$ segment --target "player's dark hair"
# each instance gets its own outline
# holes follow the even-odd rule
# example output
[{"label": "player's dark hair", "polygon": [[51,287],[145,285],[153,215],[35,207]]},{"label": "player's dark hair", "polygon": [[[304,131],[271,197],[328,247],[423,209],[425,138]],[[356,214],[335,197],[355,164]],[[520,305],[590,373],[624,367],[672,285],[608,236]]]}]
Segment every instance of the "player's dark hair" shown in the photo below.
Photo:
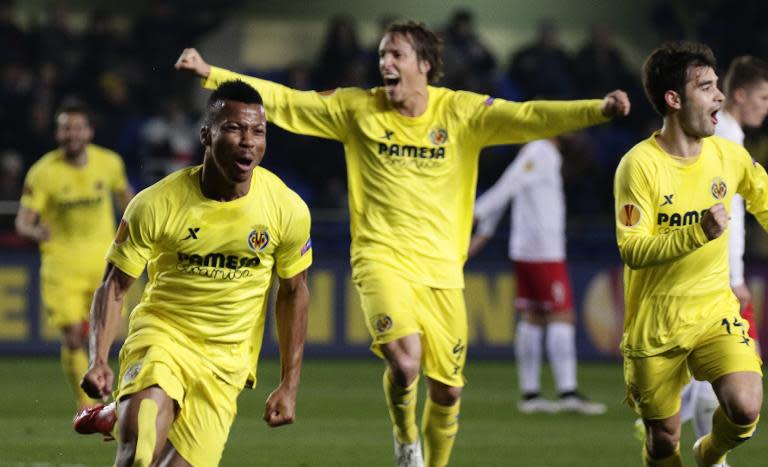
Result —
[{"label": "player's dark hair", "polygon": [[439,37],[423,23],[411,21],[396,21],[388,26],[385,33],[391,34],[395,33],[402,34],[410,41],[419,60],[427,61],[430,65],[430,69],[427,76],[430,83],[436,83],[443,76],[443,61],[442,57],[443,43]]},{"label": "player's dark hair", "polygon": [[768,81],[768,63],[761,59],[753,56],[745,55],[736,58],[732,61],[725,76],[723,87],[726,97],[730,98],[735,90],[741,88],[746,88],[764,81]]},{"label": "player's dark hair", "polygon": [[689,78],[688,72],[690,67],[707,67],[716,68],[716,60],[712,51],[709,47],[703,44],[689,41],[670,41],[663,44],[657,48],[648,56],[643,65],[643,85],[646,95],[656,112],[663,116],[669,112],[665,100],[665,93],[670,90],[677,92],[681,97],[681,99],[685,99],[685,86]]},{"label": "player's dark hair", "polygon": [[59,105],[54,114],[54,122],[58,121],[59,116],[66,113],[69,114],[80,114],[84,115],[90,126],[90,109],[83,101],[75,97],[67,97]]},{"label": "player's dark hair", "polygon": [[227,81],[219,85],[212,93],[209,97],[207,103],[203,120],[206,127],[215,121],[223,106],[224,101],[233,101],[242,103],[263,105],[263,99],[256,89],[242,81],[237,80]]}]

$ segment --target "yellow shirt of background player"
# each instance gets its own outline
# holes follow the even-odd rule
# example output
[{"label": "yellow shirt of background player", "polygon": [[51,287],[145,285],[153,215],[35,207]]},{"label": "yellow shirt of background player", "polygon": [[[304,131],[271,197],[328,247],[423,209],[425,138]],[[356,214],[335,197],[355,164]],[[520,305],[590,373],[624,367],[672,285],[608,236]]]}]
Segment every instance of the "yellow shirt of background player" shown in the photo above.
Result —
[{"label": "yellow shirt of background player", "polygon": [[722,138],[714,136],[703,140],[701,152],[696,158],[680,158],[669,155],[657,144],[655,134],[637,145],[624,156],[617,169],[615,181],[615,200],[617,239],[625,265],[624,272],[626,313],[622,345],[625,355],[638,357],[654,355],[676,347],[687,348],[697,336],[702,321],[717,311],[715,305],[731,302],[739,310],[729,286],[728,261],[728,231],[715,240],[708,241],[700,225],[702,214],[717,202],[729,207],[732,196],[738,192],[747,200],[747,209],[755,215],[763,226],[768,226],[768,176],[762,166],[754,162],[743,147]]},{"label": "yellow shirt of background player", "polygon": [[346,88],[327,93],[297,91],[275,83],[212,67],[204,86],[212,88],[227,80],[240,79],[255,87],[263,97],[268,120],[292,132],[339,140],[344,144],[347,164],[352,243],[351,258],[354,272],[359,273],[367,267],[388,266],[413,282],[437,288],[463,288],[463,269],[471,231],[480,149],[486,146],[518,143],[545,137],[607,120],[601,113],[602,100],[540,103],[535,104],[559,111],[556,116],[549,114],[549,120],[530,103],[514,103],[469,92],[428,86],[429,98],[428,107],[424,114],[414,118],[404,117],[389,106],[383,88],[370,89]]},{"label": "yellow shirt of background player", "polygon": [[31,167],[26,177],[21,202],[22,206],[38,213],[41,221],[50,226],[51,240],[40,244],[42,266],[41,277],[65,276],[71,281],[79,279],[81,273],[102,272],[104,267],[103,259],[115,233],[115,219],[112,194],[126,190],[127,182],[123,162],[119,155],[103,147],[91,144],[86,147],[87,163],[80,167],[67,163],[63,150],[57,149],[46,154]]},{"label": "yellow shirt of background player", "polygon": [[221,202],[205,198],[200,191],[200,165],[177,172],[138,194],[128,207],[108,256],[109,261],[131,276],[138,277],[147,266],[148,281],[142,300],[131,313],[128,340],[140,339],[160,333],[198,345],[205,352],[214,370],[227,381],[242,387],[251,358],[251,346],[260,347],[261,341],[253,343],[254,327],[263,325],[266,300],[274,269],[281,278],[292,277],[311,265],[310,216],[306,204],[273,174],[262,168],[255,168],[249,193],[233,201]]}]

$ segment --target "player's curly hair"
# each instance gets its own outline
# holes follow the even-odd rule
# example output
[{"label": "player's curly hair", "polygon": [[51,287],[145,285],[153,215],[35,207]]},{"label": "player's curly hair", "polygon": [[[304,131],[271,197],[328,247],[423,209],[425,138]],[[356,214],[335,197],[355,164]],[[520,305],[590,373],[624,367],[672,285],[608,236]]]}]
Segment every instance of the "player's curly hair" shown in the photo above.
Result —
[{"label": "player's curly hair", "polygon": [[240,80],[227,81],[219,85],[212,93],[209,97],[207,102],[203,120],[205,126],[210,126],[216,119],[223,106],[223,102],[227,100],[249,104],[256,104],[263,105],[263,101],[262,97],[257,90],[248,84]]},{"label": "player's curly hair", "polygon": [[678,93],[685,100],[684,88],[689,78],[688,72],[690,67],[707,67],[716,68],[716,59],[711,49],[704,44],[687,41],[671,41],[664,43],[653,51],[647,58],[643,65],[643,85],[646,95],[656,112],[662,116],[668,113],[668,108],[664,96],[667,91],[672,90]]},{"label": "player's curly hair", "polygon": [[768,62],[754,56],[744,55],[736,58],[732,61],[725,76],[723,89],[727,98],[732,97],[734,90],[741,88],[747,88],[757,84],[763,81],[768,81]]},{"label": "player's curly hair", "polygon": [[430,64],[430,69],[427,76],[430,83],[437,83],[443,75],[443,61],[442,57],[443,45],[443,41],[430,29],[424,23],[412,21],[397,21],[389,25],[385,32],[389,34],[396,33],[401,34],[407,38],[413,47],[418,59],[426,61]]}]

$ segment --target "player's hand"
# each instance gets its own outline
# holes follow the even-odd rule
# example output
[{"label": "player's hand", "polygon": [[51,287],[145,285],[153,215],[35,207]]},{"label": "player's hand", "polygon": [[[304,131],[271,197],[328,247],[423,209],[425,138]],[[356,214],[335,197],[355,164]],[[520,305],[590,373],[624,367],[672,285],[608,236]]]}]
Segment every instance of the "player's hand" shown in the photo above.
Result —
[{"label": "player's hand", "polygon": [[729,218],[726,209],[722,203],[717,203],[708,210],[702,217],[700,224],[708,240],[713,240],[721,236],[727,227]]},{"label": "player's hand", "polygon": [[288,389],[281,385],[277,389],[272,392],[267,399],[263,418],[270,427],[276,427],[293,423],[295,419],[295,411],[296,391]]},{"label": "player's hand", "polygon": [[50,240],[51,236],[50,230],[46,223],[41,222],[36,225],[34,230],[36,238],[38,242],[46,242]]},{"label": "player's hand", "polygon": [[191,72],[201,78],[207,78],[210,73],[210,65],[206,62],[203,59],[199,52],[194,48],[185,48],[178,59],[174,66],[176,70]]},{"label": "player's hand", "polygon": [[612,118],[628,116],[631,106],[628,95],[622,90],[615,90],[605,96],[603,100],[602,109],[602,114],[607,117]]},{"label": "player's hand", "polygon": [[740,304],[740,309],[743,311],[747,304],[751,302],[751,294],[749,290],[746,285],[742,283],[742,284],[732,287],[732,291],[737,298]]},{"label": "player's hand", "polygon": [[103,363],[94,363],[85,374],[80,384],[81,387],[90,398],[106,400],[111,396],[114,375],[108,364],[105,362]]}]

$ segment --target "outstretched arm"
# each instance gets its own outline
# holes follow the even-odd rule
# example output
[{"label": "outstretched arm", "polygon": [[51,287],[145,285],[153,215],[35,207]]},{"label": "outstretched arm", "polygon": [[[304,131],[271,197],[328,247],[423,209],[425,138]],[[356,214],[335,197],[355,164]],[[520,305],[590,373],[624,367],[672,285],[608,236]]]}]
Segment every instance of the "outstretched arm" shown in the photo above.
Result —
[{"label": "outstretched arm", "polygon": [[309,292],[306,281],[308,272],[305,270],[290,278],[280,280],[279,288],[277,293],[276,314],[276,319],[279,341],[281,368],[281,380],[279,385],[269,396],[266,402],[264,418],[268,425],[272,427],[293,423],[295,416],[295,405],[300,376],[304,345],[306,335],[309,303]]},{"label": "outstretched arm", "polygon": [[119,329],[124,298],[135,279],[110,263],[107,267],[104,280],[96,291],[91,308],[89,345],[90,363],[89,368],[82,380],[81,386],[89,397],[107,399],[112,392],[113,374],[108,362],[109,351]]}]

